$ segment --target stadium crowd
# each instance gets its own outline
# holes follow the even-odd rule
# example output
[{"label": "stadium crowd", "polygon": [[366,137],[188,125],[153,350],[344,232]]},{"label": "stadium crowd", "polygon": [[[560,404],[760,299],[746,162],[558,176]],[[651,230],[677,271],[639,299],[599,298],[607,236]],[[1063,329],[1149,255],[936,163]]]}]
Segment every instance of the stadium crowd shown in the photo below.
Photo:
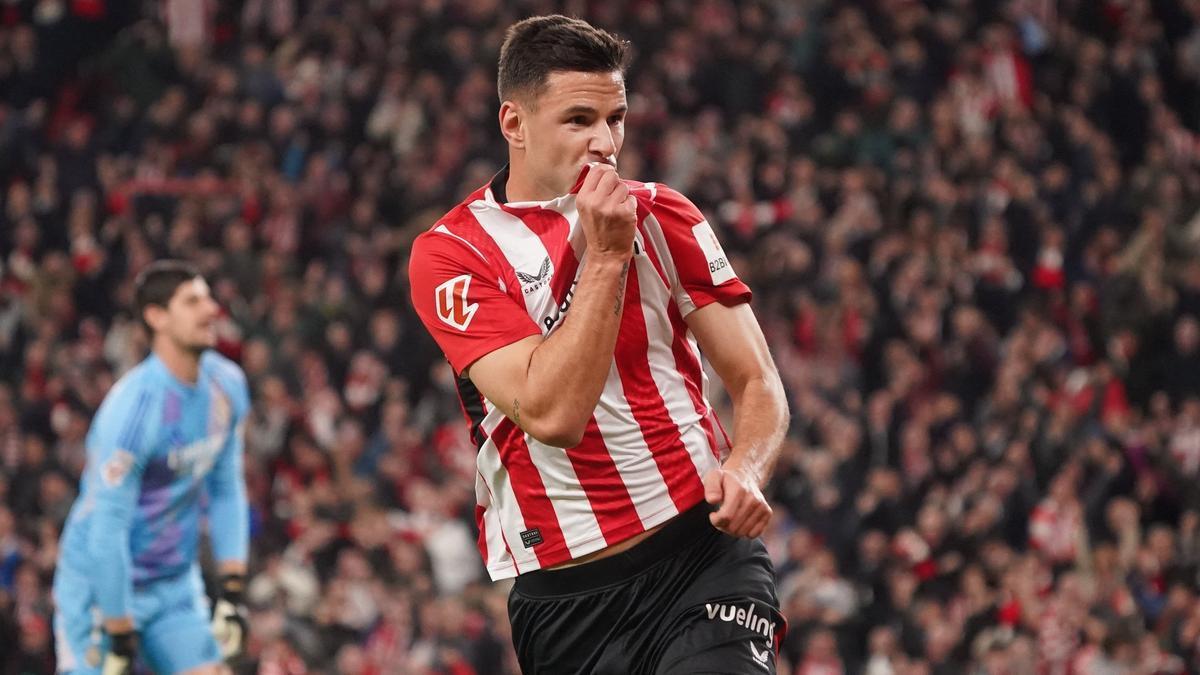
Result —
[{"label": "stadium crowd", "polygon": [[431,221],[500,168],[506,154],[496,126],[495,59],[505,26],[529,13],[572,12],[632,39],[637,55],[628,76],[629,137],[619,165],[623,177],[664,182],[690,196],[713,222],[747,283],[787,387],[794,419],[769,493],[777,514],[767,537],[788,622],[780,672],[798,675],[1022,674],[1177,675],[1200,667],[1200,0],[661,0],[259,0],[149,3],[111,39],[79,38],[120,13],[106,0],[7,0],[0,15],[0,674],[53,672],[50,587],[59,531],[76,491],[89,419],[111,383],[143,355],[147,340],[129,309],[133,275],[155,257],[184,257],[200,263],[223,307],[221,350],[241,363],[253,388],[246,466],[252,509],[252,648],[239,673],[515,673],[507,631],[506,586],[488,583],[474,545],[473,458],[448,367],[409,309],[406,248]]}]

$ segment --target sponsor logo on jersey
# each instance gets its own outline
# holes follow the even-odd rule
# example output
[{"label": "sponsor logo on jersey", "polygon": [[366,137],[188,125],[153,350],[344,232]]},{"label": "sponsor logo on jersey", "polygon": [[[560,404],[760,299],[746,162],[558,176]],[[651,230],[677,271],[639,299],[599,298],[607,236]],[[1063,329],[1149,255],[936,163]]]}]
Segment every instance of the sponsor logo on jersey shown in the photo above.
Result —
[{"label": "sponsor logo on jersey", "polygon": [[718,285],[735,278],[736,276],[721,245],[708,221],[702,221],[692,228],[694,238],[704,254],[713,284]]},{"label": "sponsor logo on jersey", "polygon": [[530,548],[544,542],[543,538],[539,528],[533,528],[520,533],[521,540],[525,548]]},{"label": "sponsor logo on jersey", "polygon": [[547,285],[552,277],[552,268],[550,258],[547,256],[543,261],[536,276],[519,271],[516,271],[516,275],[520,281],[524,294],[528,295]]},{"label": "sponsor logo on jersey", "polygon": [[578,279],[576,276],[576,279],[566,293],[562,302],[548,315],[542,318],[542,322],[547,334],[552,330],[555,326],[565,315],[570,308]]},{"label": "sponsor logo on jersey", "polygon": [[185,475],[189,474],[195,478],[202,477],[210,471],[224,445],[226,438],[225,434],[214,434],[198,440],[188,445],[170,452],[167,459],[168,467],[180,475]]},{"label": "sponsor logo on jersey", "polygon": [[754,658],[756,663],[770,669],[767,663],[771,653],[771,649],[769,647],[760,652],[753,642],[755,641],[750,641],[750,649]]},{"label": "sponsor logo on jersey", "polygon": [[461,331],[466,331],[474,315],[479,307],[478,303],[467,303],[468,291],[472,277],[468,273],[453,278],[439,285],[435,290],[435,298],[438,317],[443,322]]},{"label": "sponsor logo on jersey", "polygon": [[767,616],[754,614],[756,607],[752,602],[748,608],[739,607],[730,604],[716,603],[706,603],[705,607],[709,620],[718,620],[746,628],[759,633],[773,643],[776,628],[774,620]]}]

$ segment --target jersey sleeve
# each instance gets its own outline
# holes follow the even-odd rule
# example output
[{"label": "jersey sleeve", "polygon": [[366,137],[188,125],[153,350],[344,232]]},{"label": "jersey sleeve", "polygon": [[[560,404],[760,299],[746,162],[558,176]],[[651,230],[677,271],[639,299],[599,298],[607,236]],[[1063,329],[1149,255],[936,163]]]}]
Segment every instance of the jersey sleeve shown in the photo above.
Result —
[{"label": "jersey sleeve", "polygon": [[249,540],[249,512],[244,475],[245,420],[249,409],[249,392],[244,374],[236,366],[231,366],[228,387],[232,400],[234,415],[228,436],[216,463],[206,480],[209,498],[208,523],[209,538],[214,557],[219,562],[233,561],[245,562],[248,556]]},{"label": "jersey sleeve", "polygon": [[699,308],[714,302],[730,306],[750,301],[752,294],[748,286],[738,278],[713,229],[696,206],[681,193],[662,185],[655,185],[651,211],[661,228],[678,283],[674,290],[675,300],[684,316]]},{"label": "jersey sleeve", "polygon": [[467,242],[450,233],[434,230],[421,235],[414,243],[409,265],[411,301],[420,319],[439,346],[456,372],[461,373],[479,358],[497,349],[541,332],[524,307],[505,292],[503,280],[482,254]]},{"label": "jersey sleeve", "polygon": [[146,463],[157,399],[150,390],[131,383],[121,383],[102,404],[94,419],[86,441],[87,463],[86,471],[87,491],[93,513],[86,546],[93,566],[97,603],[106,618],[129,616],[133,588],[130,532],[140,491],[142,474]]}]

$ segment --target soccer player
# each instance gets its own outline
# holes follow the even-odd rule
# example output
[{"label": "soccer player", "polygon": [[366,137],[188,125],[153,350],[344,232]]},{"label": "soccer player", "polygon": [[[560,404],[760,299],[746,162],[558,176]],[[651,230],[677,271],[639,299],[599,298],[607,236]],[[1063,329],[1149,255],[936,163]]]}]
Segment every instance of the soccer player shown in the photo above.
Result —
[{"label": "soccer player", "polygon": [[[772,513],[761,492],[777,456],[788,418],[783,388],[752,309],[749,288],[738,278],[708,222],[687,198],[665,185],[620,179],[617,168],[627,109],[624,76],[628,43],[579,19],[543,15],[511,26],[499,55],[499,126],[509,148],[509,165],[416,239],[409,268],[413,304],[456,372],[461,400],[478,450],[476,487],[480,550],[493,580],[516,576],[508,607],[521,668],[530,673],[773,673],[776,650],[786,626],[778,609],[773,567],[759,538]],[[736,407],[732,448],[709,404],[701,351],[725,384]]]},{"label": "soccer player", "polygon": [[[95,416],[86,441],[87,461],[79,494],[62,533],[61,552],[54,581],[56,647],[59,672],[116,675],[130,672],[137,655],[156,673],[225,673],[222,659],[238,654],[246,634],[241,606],[248,546],[248,513],[243,473],[243,420],[250,404],[246,382],[240,367],[214,352],[217,305],[197,269],[180,261],[158,261],[149,266],[136,279],[136,308],[152,333],[152,354],[113,385]],[[198,538],[205,509],[211,546],[221,574],[221,594],[210,616],[197,559]]]}]

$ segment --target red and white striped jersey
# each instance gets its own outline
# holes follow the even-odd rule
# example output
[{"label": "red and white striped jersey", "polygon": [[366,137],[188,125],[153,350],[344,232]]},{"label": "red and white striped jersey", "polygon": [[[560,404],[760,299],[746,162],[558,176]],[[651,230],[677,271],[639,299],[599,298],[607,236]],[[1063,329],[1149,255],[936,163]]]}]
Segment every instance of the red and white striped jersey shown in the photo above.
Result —
[{"label": "red and white striped jersey", "polygon": [[[689,200],[663,185],[626,181],[637,200],[638,227],[614,358],[602,394],[580,445],[567,449],[548,446],[527,435],[461,376],[458,391],[478,451],[476,488],[479,547],[492,579],[501,579],[561,563],[617,543],[664,522],[703,499],[702,479],[728,442],[706,398],[707,385],[697,345],[683,317],[714,300],[730,305],[750,300],[750,289],[737,278],[709,224]],[[582,179],[569,194],[550,201],[504,203],[505,170],[415,240],[409,267],[412,302],[457,374],[489,352],[532,335],[553,333],[567,316],[587,246],[574,198]]]}]

